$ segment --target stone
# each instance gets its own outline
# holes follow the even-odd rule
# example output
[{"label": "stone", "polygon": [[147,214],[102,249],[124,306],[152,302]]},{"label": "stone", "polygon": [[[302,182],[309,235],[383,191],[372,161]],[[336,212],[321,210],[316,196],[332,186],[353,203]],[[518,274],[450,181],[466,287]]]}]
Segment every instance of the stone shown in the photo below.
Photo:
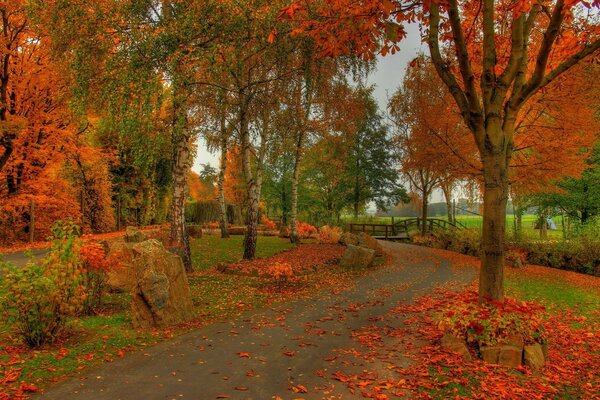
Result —
[{"label": "stone", "polygon": [[194,316],[193,312],[191,296],[188,280],[181,258],[177,255],[170,253],[158,240],[148,240],[131,246],[134,256],[133,263],[136,280],[132,295],[132,323],[135,328],[159,328],[190,320]]},{"label": "stone", "polygon": [[368,268],[372,266],[375,258],[375,251],[364,247],[356,246],[349,244],[346,249],[342,258],[341,259],[340,264],[345,267],[356,268]]},{"label": "stone", "polygon": [[189,237],[193,239],[197,239],[202,238],[203,233],[202,228],[200,225],[189,225],[186,227],[188,232]]},{"label": "stone", "polygon": [[465,359],[470,361],[472,358],[465,341],[457,337],[451,333],[445,333],[442,338],[441,341],[442,348],[458,354]]},{"label": "stone", "polygon": [[481,359],[487,363],[495,364],[499,363],[500,346],[485,346],[480,348]]},{"label": "stone", "polygon": [[287,226],[286,225],[282,225],[279,231],[279,233],[278,237],[281,238],[289,238],[290,236],[289,230]]},{"label": "stone", "polygon": [[522,347],[519,347],[506,344],[507,345],[485,346],[480,349],[481,358],[487,363],[498,364],[511,367],[517,367],[521,365],[523,353]]},{"label": "stone", "polygon": [[375,251],[376,256],[380,256],[384,255],[383,248],[381,245],[376,239],[369,235],[365,233],[360,233],[357,235],[358,239],[358,246],[368,248]]},{"label": "stone", "polygon": [[358,246],[359,244],[359,239],[357,235],[348,232],[344,232],[346,233],[343,233],[338,242],[338,243],[343,245],[346,246],[352,244],[350,245]]},{"label": "stone", "polygon": [[509,345],[501,346],[498,359],[498,363],[505,366],[512,367],[517,367],[521,365],[523,354],[523,348]]},{"label": "stone", "polygon": [[107,254],[107,258],[113,261],[113,267],[107,273],[107,278],[106,283],[109,288],[114,291],[131,291],[135,285],[136,282],[134,264],[133,266],[134,254],[132,248],[133,244],[127,243],[123,239],[111,242]]},{"label": "stone", "polygon": [[524,359],[525,365],[529,366],[533,370],[538,370],[542,368],[545,363],[545,358],[542,346],[536,343],[532,345],[528,345],[524,347]]},{"label": "stone", "polygon": [[126,243],[139,243],[149,239],[148,238],[139,228],[132,226],[128,226],[127,225],[125,234],[124,239]]}]

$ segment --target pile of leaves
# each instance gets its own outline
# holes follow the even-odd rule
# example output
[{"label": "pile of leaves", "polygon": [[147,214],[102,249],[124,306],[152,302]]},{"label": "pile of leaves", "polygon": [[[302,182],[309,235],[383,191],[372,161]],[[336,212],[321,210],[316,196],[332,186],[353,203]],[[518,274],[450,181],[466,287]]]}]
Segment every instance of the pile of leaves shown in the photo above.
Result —
[{"label": "pile of leaves", "polygon": [[286,270],[290,267],[292,275],[299,275],[314,271],[321,266],[331,265],[337,263],[342,256],[344,251],[344,247],[336,244],[302,244],[295,248],[268,258],[249,260],[227,265],[227,270],[248,274],[257,274],[261,276],[271,276],[271,272],[273,265],[286,265]]},{"label": "pile of leaves", "polygon": [[486,300],[480,305],[478,293],[474,291],[468,291],[463,293],[449,295],[450,302],[441,310],[438,318],[438,325],[441,330],[453,333],[457,337],[465,339],[467,343],[477,348],[484,346],[506,342],[511,337],[515,335],[521,336],[526,344],[545,342],[545,330],[543,324],[547,316],[543,313],[544,307],[531,302],[517,301],[513,299],[506,299],[502,302],[497,302]]}]

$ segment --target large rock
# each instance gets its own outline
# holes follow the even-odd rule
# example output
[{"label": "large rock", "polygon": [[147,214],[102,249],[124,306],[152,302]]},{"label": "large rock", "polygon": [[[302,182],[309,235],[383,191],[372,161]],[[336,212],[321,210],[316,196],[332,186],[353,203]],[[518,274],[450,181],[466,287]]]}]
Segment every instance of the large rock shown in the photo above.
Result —
[{"label": "large rock", "polygon": [[371,236],[365,233],[360,233],[357,235],[359,243],[358,244],[359,246],[368,248],[375,251],[376,256],[381,256],[384,254],[383,249],[380,243],[375,239]]},{"label": "large rock", "polygon": [[344,232],[346,233],[343,233],[338,243],[341,244],[345,246],[351,245],[358,246],[359,244],[359,239],[357,235],[348,232]]},{"label": "large rock", "polygon": [[132,226],[127,226],[126,229],[124,240],[128,243],[139,243],[149,239],[148,238],[139,228]]},{"label": "large rock", "polygon": [[133,289],[132,314],[132,321],[135,328],[158,327],[162,327],[190,320],[193,316],[191,296],[187,276],[181,258],[167,251],[158,240],[149,240],[133,245],[132,249],[134,256],[133,264],[135,272],[136,283]]},{"label": "large rock", "polygon": [[107,258],[110,259],[113,267],[108,271],[106,284],[111,289],[121,291],[132,291],[136,283],[136,276],[135,274],[133,244],[120,240],[116,240],[111,243],[107,254]]},{"label": "large rock", "polygon": [[482,359],[486,362],[496,364],[512,367],[517,367],[521,364],[523,352],[523,348],[510,345],[500,345],[498,346],[485,346],[480,349]]},{"label": "large rock", "polygon": [[536,370],[540,369],[544,366],[545,362],[545,358],[542,346],[539,344],[535,344],[531,345],[524,346],[524,359],[525,365],[529,366],[531,369]]},{"label": "large rock", "polygon": [[356,268],[368,268],[372,266],[375,258],[375,251],[364,247],[356,246],[349,244],[340,262],[341,265],[345,267]]},{"label": "large rock", "polygon": [[450,351],[458,354],[465,359],[470,361],[472,358],[467,346],[466,345],[465,340],[459,338],[448,332],[443,335],[441,340],[441,344],[443,348]]},{"label": "large rock", "polygon": [[228,231],[230,235],[245,235],[247,228],[246,226],[231,226],[233,227],[229,227]]}]

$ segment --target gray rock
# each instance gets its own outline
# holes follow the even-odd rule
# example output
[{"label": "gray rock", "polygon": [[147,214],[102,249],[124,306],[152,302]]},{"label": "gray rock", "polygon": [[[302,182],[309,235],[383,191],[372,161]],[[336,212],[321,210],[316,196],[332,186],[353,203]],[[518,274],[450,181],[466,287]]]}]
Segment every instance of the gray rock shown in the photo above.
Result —
[{"label": "gray rock", "polygon": [[343,233],[338,242],[338,243],[343,245],[346,246],[351,245],[358,246],[359,244],[359,239],[357,235],[348,232],[344,232],[346,233]]},{"label": "gray rock", "polygon": [[544,366],[545,362],[545,358],[542,346],[536,343],[532,345],[528,345],[524,347],[524,359],[525,365],[529,366],[532,370],[539,370]]},{"label": "gray rock", "polygon": [[368,268],[372,266],[375,258],[375,251],[364,247],[356,246],[349,244],[348,245],[345,252],[340,262],[341,265],[345,267],[356,268]]},{"label": "gray rock", "polygon": [[148,238],[144,233],[143,234],[139,228],[132,226],[128,226],[126,229],[125,235],[124,239],[126,243],[139,243],[149,239]]},{"label": "gray rock", "polygon": [[447,332],[442,336],[441,342],[442,348],[458,354],[465,359],[470,361],[472,358],[467,346],[464,340],[457,337],[452,334]]},{"label": "gray rock", "polygon": [[381,256],[384,254],[383,249],[379,242],[371,236],[365,233],[360,233],[357,235],[358,241],[358,246],[368,248],[375,251],[376,256]]}]

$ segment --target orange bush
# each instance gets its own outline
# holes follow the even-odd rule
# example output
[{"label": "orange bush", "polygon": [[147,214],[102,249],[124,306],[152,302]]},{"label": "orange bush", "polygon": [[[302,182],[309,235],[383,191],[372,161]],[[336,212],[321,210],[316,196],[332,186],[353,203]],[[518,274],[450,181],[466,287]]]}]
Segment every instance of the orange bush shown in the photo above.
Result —
[{"label": "orange bush", "polygon": [[300,238],[306,238],[310,237],[318,232],[317,228],[307,223],[299,222],[297,224],[297,232]]},{"label": "orange bush", "polygon": [[331,227],[328,225],[324,225],[326,226],[321,227],[319,231],[319,235],[318,239],[320,243],[338,243],[343,233],[341,228],[337,227]]},{"label": "orange bush", "polygon": [[268,230],[272,231],[277,229],[276,224],[267,217],[268,216],[262,215],[261,218],[261,224],[263,224],[266,230]]}]

